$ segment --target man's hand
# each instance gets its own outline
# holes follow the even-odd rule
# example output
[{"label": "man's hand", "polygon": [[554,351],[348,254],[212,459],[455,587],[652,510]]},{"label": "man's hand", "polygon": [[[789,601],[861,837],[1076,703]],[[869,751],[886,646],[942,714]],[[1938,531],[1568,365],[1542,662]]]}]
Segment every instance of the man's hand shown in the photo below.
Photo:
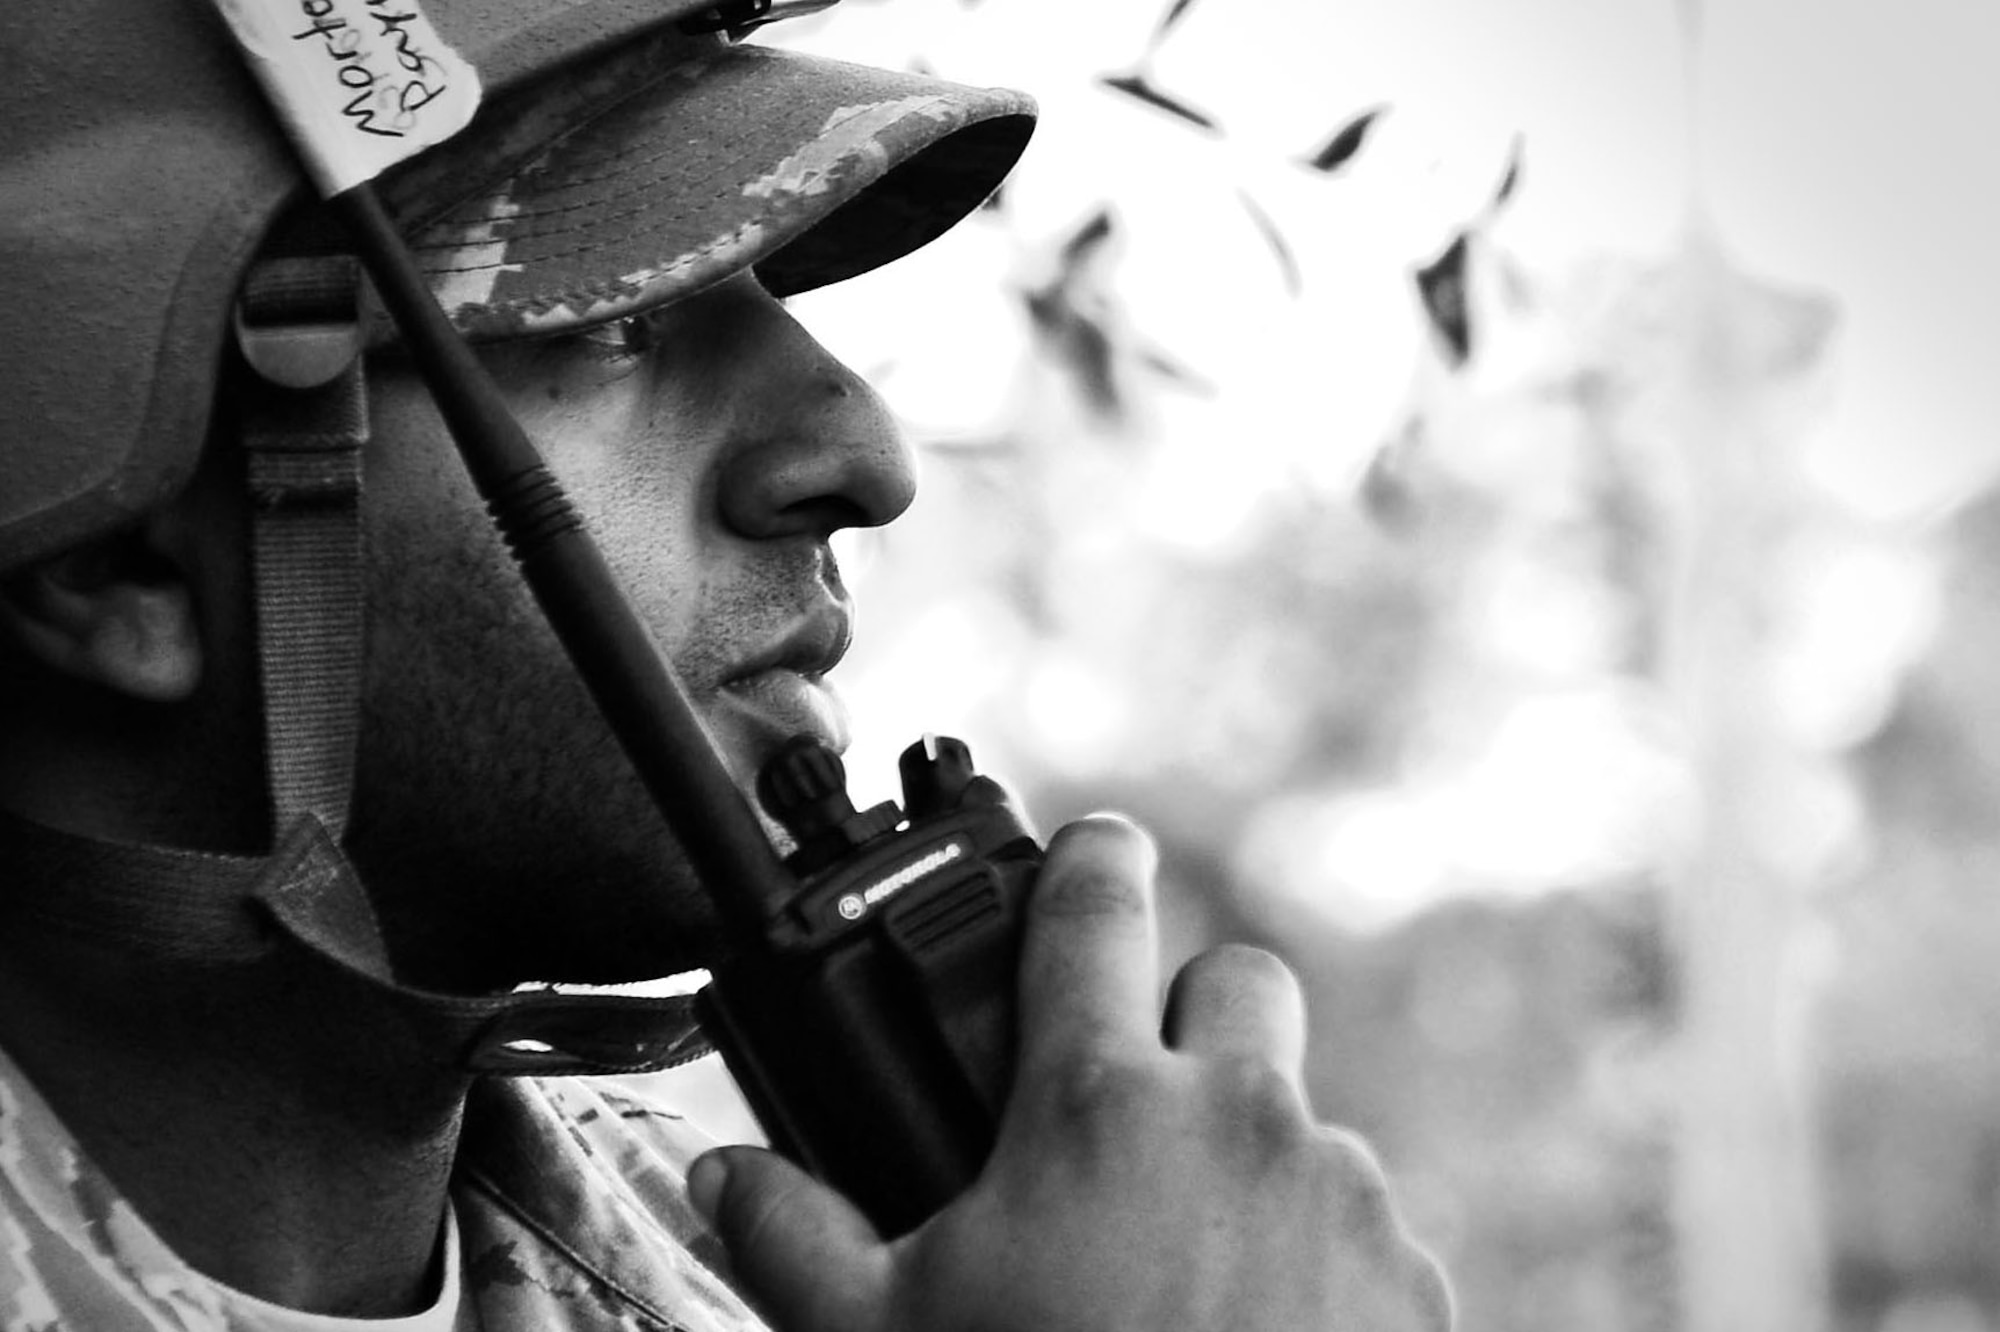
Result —
[{"label": "man's hand", "polygon": [[1161,1024],[1151,883],[1155,857],[1146,836],[1124,821],[1099,817],[1068,826],[1054,840],[1030,898],[1019,999],[1020,1049],[1014,1084],[993,1155],[973,1187],[911,1234],[884,1244],[858,1210],[781,1158],[754,1148],[725,1148],[698,1161],[689,1188],[729,1249],[739,1277],[775,1324],[788,1332],[1034,1332],[1241,1331],[1443,1332],[1452,1320],[1442,1273],[1401,1231],[1381,1169],[1357,1138],[1314,1121],[1301,1084],[1305,1029],[1302,998],[1293,975],[1271,954],[1245,947],[1219,947],[1189,962],[1175,978]]}]

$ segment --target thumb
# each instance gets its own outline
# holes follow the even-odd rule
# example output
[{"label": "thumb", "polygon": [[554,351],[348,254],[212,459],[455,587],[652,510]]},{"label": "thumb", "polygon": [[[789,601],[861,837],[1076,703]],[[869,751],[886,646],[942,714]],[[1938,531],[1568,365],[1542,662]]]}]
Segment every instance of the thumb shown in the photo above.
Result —
[{"label": "thumb", "polygon": [[877,1323],[888,1285],[889,1253],[866,1218],[844,1198],[774,1152],[740,1146],[712,1150],[694,1161],[687,1178],[690,1200],[723,1242],[739,1281],[773,1324],[792,1332],[859,1332]]}]

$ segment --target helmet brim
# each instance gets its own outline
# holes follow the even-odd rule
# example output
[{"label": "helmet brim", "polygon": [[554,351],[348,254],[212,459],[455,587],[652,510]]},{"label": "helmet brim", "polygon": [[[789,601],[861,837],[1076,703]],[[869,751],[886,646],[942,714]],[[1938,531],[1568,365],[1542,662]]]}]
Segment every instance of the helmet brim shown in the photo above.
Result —
[{"label": "helmet brim", "polygon": [[[640,52],[598,75],[601,110],[524,150],[522,126],[538,118],[533,106],[503,108],[492,145],[473,138],[452,154],[461,161],[503,163],[501,174],[412,231],[412,245],[442,304],[460,329],[475,340],[543,336],[620,317],[682,298],[749,267],[775,295],[790,295],[860,274],[920,247],[981,206],[1020,156],[1033,127],[1034,108],[1026,96],[763,47],[709,44],[690,54],[682,43],[679,60],[664,66]],[[434,197],[441,184],[429,180],[415,187]],[[560,104],[578,95],[565,88],[551,95]]]}]

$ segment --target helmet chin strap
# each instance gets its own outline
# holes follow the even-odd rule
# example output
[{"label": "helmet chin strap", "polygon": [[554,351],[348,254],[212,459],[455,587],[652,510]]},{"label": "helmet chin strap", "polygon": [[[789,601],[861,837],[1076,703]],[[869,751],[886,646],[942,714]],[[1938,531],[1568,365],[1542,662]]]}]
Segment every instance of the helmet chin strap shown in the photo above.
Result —
[{"label": "helmet chin strap", "polygon": [[[249,880],[252,890],[241,900],[268,928],[274,946],[295,951],[353,996],[357,1010],[404,1027],[446,1062],[478,1073],[643,1072],[706,1054],[687,998],[534,988],[503,995],[457,996],[401,984],[366,892],[340,846],[351,801],[360,710],[363,591],[361,521],[362,449],[368,434],[361,275],[351,256],[268,258],[252,271],[238,312],[238,344],[255,375],[239,403],[252,506],[252,562],[276,851]],[[132,849],[153,856],[155,872],[175,868],[157,849]]]},{"label": "helmet chin strap", "polygon": [[269,856],[230,856],[80,837],[0,812],[0,852],[10,864],[34,867],[32,881],[53,885],[51,892],[0,895],[0,919],[9,929],[48,929],[86,938],[169,967],[252,977],[341,1010],[340,1029],[367,1048],[412,1050],[441,1068],[487,1074],[630,1073],[669,1067],[708,1053],[685,996],[648,997],[542,989],[497,995],[452,995],[412,987],[396,981],[368,899],[347,858],[314,816],[299,816]]},{"label": "helmet chin strap", "polygon": [[277,830],[310,815],[337,841],[344,835],[352,789],[359,719],[363,601],[361,520],[362,450],[370,430],[361,344],[361,277],[352,257],[337,256],[268,259],[253,268],[237,311],[237,343],[250,370],[236,404],[252,509],[252,558],[270,797]]}]

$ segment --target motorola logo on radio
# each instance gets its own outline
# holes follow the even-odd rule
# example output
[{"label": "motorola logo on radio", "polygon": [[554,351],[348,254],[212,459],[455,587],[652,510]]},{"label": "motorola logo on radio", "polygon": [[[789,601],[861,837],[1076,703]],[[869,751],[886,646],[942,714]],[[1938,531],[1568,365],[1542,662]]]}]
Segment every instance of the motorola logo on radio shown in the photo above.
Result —
[{"label": "motorola logo on radio", "polygon": [[857,920],[869,909],[912,884],[961,859],[968,853],[962,841],[954,840],[922,856],[860,891],[844,894],[836,903],[836,910],[842,918],[850,921]]}]

